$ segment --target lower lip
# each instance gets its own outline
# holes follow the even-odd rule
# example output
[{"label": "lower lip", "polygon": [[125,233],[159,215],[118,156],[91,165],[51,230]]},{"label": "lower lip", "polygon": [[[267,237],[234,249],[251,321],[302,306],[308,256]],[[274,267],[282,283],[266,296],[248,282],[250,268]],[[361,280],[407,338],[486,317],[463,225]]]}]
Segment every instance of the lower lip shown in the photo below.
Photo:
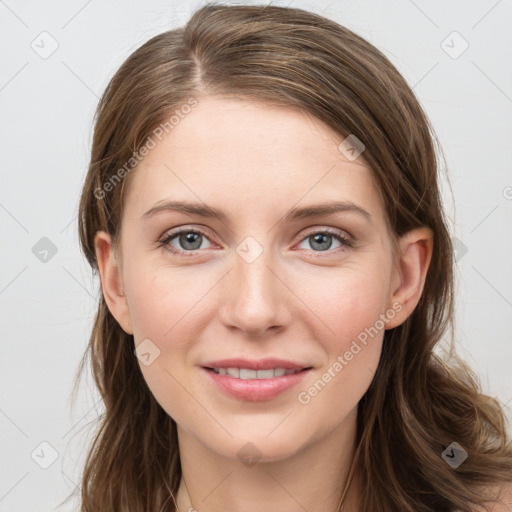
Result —
[{"label": "lower lip", "polygon": [[305,376],[311,369],[304,370],[297,373],[269,379],[241,379],[226,375],[217,374],[212,370],[202,367],[202,369],[216,386],[225,393],[239,399],[250,401],[265,401],[270,400],[287,390],[301,382]]}]

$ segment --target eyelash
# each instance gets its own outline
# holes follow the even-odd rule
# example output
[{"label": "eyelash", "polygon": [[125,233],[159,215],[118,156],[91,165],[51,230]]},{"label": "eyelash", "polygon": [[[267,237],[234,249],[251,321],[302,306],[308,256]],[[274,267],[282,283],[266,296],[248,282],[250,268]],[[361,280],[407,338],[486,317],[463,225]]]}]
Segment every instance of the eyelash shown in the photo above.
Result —
[{"label": "eyelash", "polygon": [[[354,247],[354,241],[337,230],[326,228],[320,230],[311,232],[302,238],[299,242],[300,243],[312,236],[318,234],[324,234],[331,235],[343,245],[333,250],[319,251],[309,250],[317,257],[323,257],[323,253],[330,255],[338,253],[341,250]],[[174,254],[189,256],[194,256],[203,251],[201,249],[194,251],[185,251],[179,250],[169,245],[171,240],[184,233],[191,233],[198,234],[204,237],[212,243],[208,236],[200,230],[190,229],[181,229],[176,231],[168,233],[161,239],[158,242],[158,246]]]}]

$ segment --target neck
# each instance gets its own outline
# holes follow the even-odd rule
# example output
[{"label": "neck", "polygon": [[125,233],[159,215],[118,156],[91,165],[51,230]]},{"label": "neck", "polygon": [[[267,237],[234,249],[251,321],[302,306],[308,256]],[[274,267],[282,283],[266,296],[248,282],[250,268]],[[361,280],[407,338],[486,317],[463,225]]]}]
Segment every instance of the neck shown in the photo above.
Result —
[{"label": "neck", "polygon": [[360,481],[356,472],[346,494],[342,508],[338,508],[347,480],[355,446],[357,407],[331,433],[319,435],[319,439],[300,449],[289,457],[275,461],[261,461],[254,465],[247,466],[237,459],[227,458],[211,451],[188,432],[183,431],[178,425],[178,434],[182,473],[182,478],[177,497],[178,512],[216,512],[220,510],[227,512],[259,512],[263,510],[279,510],[283,512],[359,512]]}]

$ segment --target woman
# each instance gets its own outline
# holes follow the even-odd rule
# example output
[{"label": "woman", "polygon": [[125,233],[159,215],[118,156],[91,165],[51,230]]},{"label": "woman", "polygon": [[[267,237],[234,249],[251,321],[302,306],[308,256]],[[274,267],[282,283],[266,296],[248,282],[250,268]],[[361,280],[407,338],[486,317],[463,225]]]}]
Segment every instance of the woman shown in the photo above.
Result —
[{"label": "woman", "polygon": [[445,363],[433,352],[453,319],[453,249],[441,203],[432,126],[404,79],[379,49],[337,23],[302,10],[275,6],[206,6],[196,11],[186,27],[153,37],[126,60],[110,82],[98,106],[90,166],[81,197],[79,225],[82,250],[101,278],[102,296],[88,350],[106,411],[86,463],[82,485],[82,511],[318,511],[511,511],[512,450],[506,434],[504,416],[497,401],[480,393],[473,373],[462,361]]}]

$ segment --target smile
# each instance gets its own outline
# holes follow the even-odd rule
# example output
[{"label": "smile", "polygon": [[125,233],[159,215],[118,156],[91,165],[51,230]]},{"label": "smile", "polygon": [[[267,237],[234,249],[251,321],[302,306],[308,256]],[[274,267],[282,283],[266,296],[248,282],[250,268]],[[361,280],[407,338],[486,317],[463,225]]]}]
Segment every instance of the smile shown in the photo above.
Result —
[{"label": "smile", "polygon": [[271,379],[276,377],[280,377],[297,373],[304,370],[296,369],[274,368],[275,369],[255,370],[251,369],[230,367],[231,368],[208,368],[217,374],[230,376],[239,379],[249,380],[250,379],[259,379],[257,380]]},{"label": "smile", "polygon": [[312,367],[304,368],[294,368],[286,369],[281,367],[262,369],[257,370],[253,369],[233,367],[202,367],[202,370],[210,383],[223,393],[240,400],[249,401],[264,401],[271,400],[278,397],[282,393],[298,385],[313,369]]}]

